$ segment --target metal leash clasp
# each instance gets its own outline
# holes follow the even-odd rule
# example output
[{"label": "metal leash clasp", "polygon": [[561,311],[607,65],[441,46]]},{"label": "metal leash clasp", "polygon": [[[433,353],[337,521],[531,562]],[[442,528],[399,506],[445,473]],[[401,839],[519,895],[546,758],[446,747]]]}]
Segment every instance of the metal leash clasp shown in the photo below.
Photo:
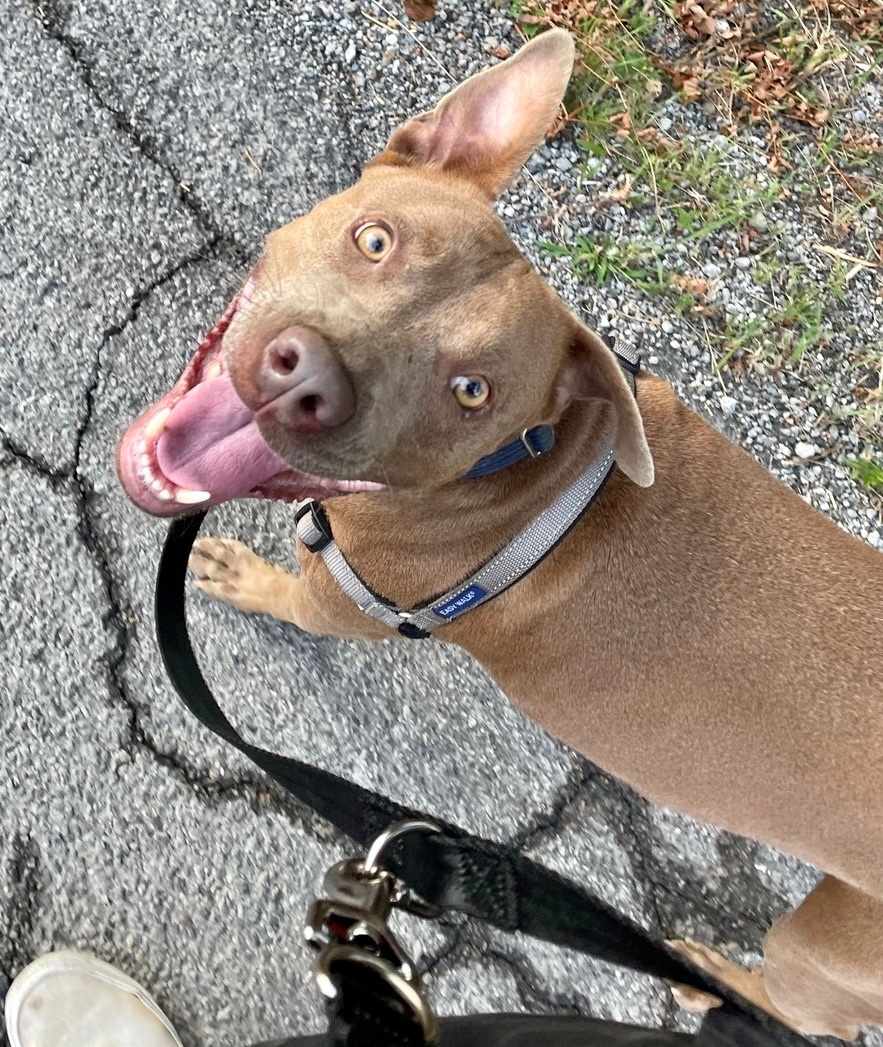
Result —
[{"label": "metal leash clasp", "polygon": [[325,875],[323,886],[326,897],[315,901],[311,906],[305,931],[306,940],[318,953],[313,973],[321,992],[329,999],[337,999],[339,979],[342,970],[374,991],[378,989],[400,1013],[410,1014],[422,1029],[425,1044],[433,1044],[437,1039],[436,1019],[422,995],[421,980],[415,964],[389,928],[388,921],[394,906],[427,917],[439,916],[441,911],[417,898],[383,866],[383,854],[391,842],[405,833],[413,831],[439,833],[442,829],[432,821],[408,819],[394,824],[374,840],[365,858],[350,858],[335,864]]}]

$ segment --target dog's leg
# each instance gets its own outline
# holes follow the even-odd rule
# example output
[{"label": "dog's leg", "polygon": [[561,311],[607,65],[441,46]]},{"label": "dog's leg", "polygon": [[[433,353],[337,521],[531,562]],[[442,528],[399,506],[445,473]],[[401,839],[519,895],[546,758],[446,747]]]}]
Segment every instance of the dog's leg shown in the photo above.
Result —
[{"label": "dog's leg", "polygon": [[[269,563],[240,542],[221,538],[201,538],[195,542],[188,565],[196,578],[196,586],[212,598],[229,603],[245,612],[264,613],[283,620],[292,621],[299,609],[298,578],[277,565]],[[308,628],[296,621],[301,628]]]},{"label": "dog's leg", "polygon": [[[667,943],[697,966],[762,1010],[772,1015],[784,1024],[792,1028],[797,1028],[789,1017],[774,1006],[767,993],[763,968],[745,969],[707,946],[691,941],[676,940]],[[702,1013],[721,1005],[722,1001],[708,993],[684,985],[672,984],[671,991],[675,1002],[683,1009],[691,1013]]]},{"label": "dog's leg", "polygon": [[854,1039],[863,1025],[883,1025],[883,900],[874,898],[831,876],[826,876],[795,911],[784,916],[773,925],[764,943],[766,984],[771,1000],[808,1033],[836,1035],[843,1039]]},{"label": "dog's leg", "polygon": [[746,971],[707,948],[690,943],[673,943],[678,949],[712,975],[798,1031],[810,1035],[832,1035],[845,1040],[855,1040],[862,1025],[883,1025],[883,903],[834,878],[828,875],[796,910],[776,921],[764,941],[765,965],[762,970]]},{"label": "dog's leg", "polygon": [[393,633],[349,604],[338,614],[332,615],[312,596],[308,581],[264,560],[243,544],[235,540],[218,538],[200,538],[195,543],[189,561],[198,588],[214,599],[228,603],[243,611],[267,614],[312,633],[345,638],[359,637],[369,639],[387,638]]}]

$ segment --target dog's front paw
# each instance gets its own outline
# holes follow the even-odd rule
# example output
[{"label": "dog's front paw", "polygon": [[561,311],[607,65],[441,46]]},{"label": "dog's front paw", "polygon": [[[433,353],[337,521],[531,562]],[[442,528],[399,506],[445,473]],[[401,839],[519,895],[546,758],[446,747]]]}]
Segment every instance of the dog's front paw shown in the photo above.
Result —
[{"label": "dog's front paw", "polygon": [[[707,946],[688,940],[669,940],[667,944],[714,978],[759,1008],[765,1011],[790,1028],[800,1031],[794,1023],[773,1005],[766,991],[762,968],[745,969]],[[720,1004],[714,996],[689,987],[673,985],[672,992],[675,999],[685,1010],[700,1013]]]},{"label": "dog's front paw", "polygon": [[294,580],[283,569],[264,560],[243,544],[235,540],[216,538],[201,538],[195,542],[189,561],[190,568],[196,578],[196,586],[211,597],[231,604],[242,611],[277,614],[282,590]]}]

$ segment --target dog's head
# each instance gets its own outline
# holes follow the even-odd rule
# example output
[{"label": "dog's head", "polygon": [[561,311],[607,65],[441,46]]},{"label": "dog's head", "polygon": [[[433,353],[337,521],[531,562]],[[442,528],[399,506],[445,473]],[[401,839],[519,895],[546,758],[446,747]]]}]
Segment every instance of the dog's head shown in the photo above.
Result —
[{"label": "dog's head", "polygon": [[640,485],[652,482],[652,464],[637,409],[612,353],[571,314],[521,257],[491,205],[545,134],[560,104],[573,64],[573,42],[564,31],[549,31],[523,48],[515,57],[462,83],[435,108],[400,126],[355,186],[273,233],[256,268],[217,327],[209,334],[175,388],[127,431],[118,450],[118,466],[126,491],[144,509],[165,516],[236,497],[321,497],[382,487],[431,488],[455,481],[482,457],[533,424],[556,421],[574,399],[602,398],[613,404],[617,428],[615,451],[620,467]]}]

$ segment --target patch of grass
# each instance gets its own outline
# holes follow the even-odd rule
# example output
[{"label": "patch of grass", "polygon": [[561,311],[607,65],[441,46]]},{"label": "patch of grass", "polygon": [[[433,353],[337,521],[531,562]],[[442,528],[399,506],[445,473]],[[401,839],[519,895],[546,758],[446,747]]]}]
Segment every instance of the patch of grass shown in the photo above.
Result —
[{"label": "patch of grass", "polygon": [[647,293],[664,290],[669,284],[662,262],[660,244],[648,241],[642,242],[630,240],[616,241],[609,237],[600,240],[577,236],[572,246],[567,248],[549,244],[544,245],[549,253],[571,257],[575,273],[601,286],[614,278],[626,280]]},{"label": "patch of grass", "polygon": [[715,369],[720,370],[737,360],[749,366],[760,360],[779,362],[789,366],[797,366],[808,351],[823,347],[831,342],[834,333],[826,319],[829,303],[828,294],[835,295],[839,290],[835,281],[823,290],[808,282],[802,267],[794,265],[764,275],[766,283],[762,285],[764,293],[753,314],[737,313],[728,315],[723,323],[706,331],[709,343],[715,350]]},{"label": "patch of grass", "polygon": [[[883,63],[883,16],[877,0],[777,0],[771,5],[752,0],[515,0],[512,8],[528,38],[551,24],[566,27],[577,40],[578,62],[568,101],[567,120],[578,125],[581,144],[589,157],[615,156],[632,182],[637,198],[653,199],[657,212],[674,211],[676,220],[669,230],[700,238],[744,221],[750,212],[775,198],[781,183],[817,194],[833,176],[848,198],[832,216],[832,226],[844,232],[858,223],[860,211],[883,203],[883,183],[876,174],[883,154],[883,141],[836,123],[837,110]],[[715,106],[723,135],[735,137],[739,122],[766,123],[769,173],[781,180],[765,187],[748,185],[728,171],[726,144],[704,151],[686,135],[680,141],[659,129],[660,107],[673,88],[684,102]],[[791,145],[803,130],[815,137],[810,156],[793,157]]]},{"label": "patch of grass", "polygon": [[861,53],[872,57],[853,70],[847,90],[855,90],[870,78],[883,58],[883,18],[878,0],[778,0],[770,5],[752,0],[513,0],[512,9],[528,38],[550,25],[563,26],[575,36],[579,50],[570,117],[582,123],[593,142],[614,124],[620,132],[637,133],[653,126],[655,104],[667,84],[687,102],[698,100],[715,103],[725,123],[786,117],[817,129],[825,125],[840,99],[834,98],[822,74]]},{"label": "patch of grass", "polygon": [[727,317],[723,324],[710,330],[706,327],[706,336],[715,356],[715,370],[721,370],[737,359],[750,359],[752,355],[765,349],[772,340],[772,323],[763,315],[738,313]]},{"label": "patch of grass", "polygon": [[[652,201],[659,232],[677,239],[680,243],[701,241],[722,229],[739,227],[753,214],[764,209],[778,197],[781,191],[781,181],[763,172],[746,180],[735,162],[738,146],[721,138],[709,147],[687,138],[678,141],[660,136],[652,140],[632,142],[623,161],[630,171],[638,204]],[[642,199],[639,193],[642,187],[647,195]]]},{"label": "patch of grass", "polygon": [[850,459],[847,462],[852,477],[876,493],[883,494],[883,463],[866,458]]},{"label": "patch of grass", "polygon": [[876,442],[881,452],[881,460],[883,460],[883,338],[878,338],[875,345],[871,347],[867,356],[861,363],[865,371],[865,376],[855,391],[859,404],[856,410],[856,420],[859,428],[872,442]]},{"label": "patch of grass", "polygon": [[597,153],[612,126],[628,132],[633,127],[645,127],[650,120],[663,87],[654,58],[644,41],[657,25],[656,15],[643,0],[515,0],[514,11],[528,39],[550,24],[566,27],[575,37],[578,45],[578,63],[571,90],[572,107],[567,116],[578,121],[584,130],[587,150]]},{"label": "patch of grass", "polygon": [[[883,279],[883,244],[873,214],[883,215],[883,142],[867,124],[852,120],[853,109],[864,105],[860,89],[883,69],[883,4],[878,0],[660,0],[512,0],[526,37],[554,24],[568,29],[577,41],[578,63],[563,123],[574,125],[585,154],[587,176],[605,164],[622,171],[618,185],[594,203],[597,211],[615,207],[636,218],[640,233],[631,237],[618,209],[619,233],[578,237],[568,246],[547,245],[548,252],[569,257],[577,274],[597,284],[627,283],[646,295],[665,296],[666,307],[701,328],[717,369],[768,366],[807,371],[807,362],[817,353],[839,353],[832,326],[848,336],[850,294],[856,275],[878,268]],[[865,485],[879,484],[883,441],[883,348],[867,350],[877,362],[850,361],[854,406],[849,409],[850,422],[878,457],[859,467]],[[775,222],[780,201],[811,216],[805,239],[785,245]],[[752,277],[749,297],[736,312],[727,296],[739,255],[751,260],[737,264]],[[723,249],[711,264],[708,241]]]}]

